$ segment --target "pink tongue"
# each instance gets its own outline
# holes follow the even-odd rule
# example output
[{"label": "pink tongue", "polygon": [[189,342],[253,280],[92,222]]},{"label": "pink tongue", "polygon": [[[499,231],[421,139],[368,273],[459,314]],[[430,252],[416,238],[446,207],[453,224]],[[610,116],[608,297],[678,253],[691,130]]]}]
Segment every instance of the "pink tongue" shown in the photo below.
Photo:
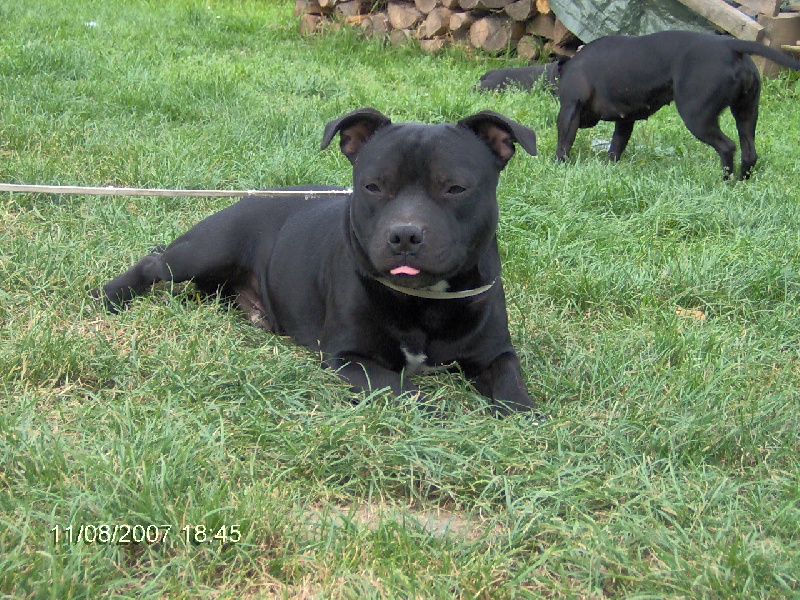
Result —
[{"label": "pink tongue", "polygon": [[393,275],[403,274],[406,275],[416,275],[420,272],[418,269],[411,267],[407,265],[402,265],[404,266],[396,267],[389,272]]}]

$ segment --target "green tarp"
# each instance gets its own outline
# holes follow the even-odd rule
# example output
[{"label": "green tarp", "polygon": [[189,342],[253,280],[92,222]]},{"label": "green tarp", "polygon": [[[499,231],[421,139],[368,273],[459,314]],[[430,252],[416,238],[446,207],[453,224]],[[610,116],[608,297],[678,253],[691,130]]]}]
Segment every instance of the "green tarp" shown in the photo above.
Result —
[{"label": "green tarp", "polygon": [[585,43],[604,36],[621,34],[632,35],[642,35],[664,30],[680,29],[700,31],[712,30],[708,22],[676,0],[550,0],[550,5],[553,11],[566,27]]}]

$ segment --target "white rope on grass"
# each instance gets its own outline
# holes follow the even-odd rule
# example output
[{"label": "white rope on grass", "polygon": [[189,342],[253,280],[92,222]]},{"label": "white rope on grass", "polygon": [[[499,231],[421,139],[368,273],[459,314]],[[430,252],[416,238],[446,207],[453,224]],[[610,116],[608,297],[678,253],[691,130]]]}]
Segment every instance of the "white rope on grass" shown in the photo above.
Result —
[{"label": "white rope on grass", "polygon": [[127,196],[160,196],[175,197],[182,196],[205,197],[242,197],[259,195],[280,196],[301,196],[308,198],[317,196],[330,195],[350,194],[352,190],[348,189],[318,190],[288,190],[284,189],[272,190],[206,190],[133,188],[108,186],[104,187],[78,186],[36,185],[0,183],[0,192],[39,193],[48,194],[83,195]]}]

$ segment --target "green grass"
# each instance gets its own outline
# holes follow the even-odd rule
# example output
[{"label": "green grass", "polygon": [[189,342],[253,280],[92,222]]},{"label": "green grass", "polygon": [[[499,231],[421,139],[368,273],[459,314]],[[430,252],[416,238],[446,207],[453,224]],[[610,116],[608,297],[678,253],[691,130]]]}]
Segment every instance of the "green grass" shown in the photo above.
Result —
[{"label": "green grass", "polygon": [[[553,419],[537,428],[524,418],[492,419],[483,400],[456,374],[422,380],[445,408],[442,418],[428,418],[408,402],[397,406],[381,395],[354,406],[345,387],[312,353],[254,328],[219,302],[198,302],[190,293],[154,292],[117,317],[97,310],[85,293],[231,200],[1,194],[0,213],[0,596],[19,598],[113,597],[582,598],[769,598],[800,597],[800,350],[800,205],[798,201],[800,90],[795,75],[765,82],[757,142],[761,158],[751,182],[723,183],[715,152],[689,135],[672,106],[637,126],[624,160],[612,165],[590,142],[610,138],[610,124],[580,132],[569,164],[554,162],[557,101],[544,92],[479,95],[471,89],[482,73],[510,61],[452,49],[436,57],[366,41],[347,31],[300,39],[289,1],[0,1],[0,182],[214,188],[250,188],[312,183],[349,185],[348,161],[334,148],[318,151],[324,123],[354,108],[371,104],[398,121],[443,122],[491,107],[537,130],[540,156],[518,153],[501,178],[500,240],[511,329],[530,390]],[[69,542],[65,527],[171,526],[165,538],[152,545]],[[186,544],[186,527],[226,528],[227,539]]]}]

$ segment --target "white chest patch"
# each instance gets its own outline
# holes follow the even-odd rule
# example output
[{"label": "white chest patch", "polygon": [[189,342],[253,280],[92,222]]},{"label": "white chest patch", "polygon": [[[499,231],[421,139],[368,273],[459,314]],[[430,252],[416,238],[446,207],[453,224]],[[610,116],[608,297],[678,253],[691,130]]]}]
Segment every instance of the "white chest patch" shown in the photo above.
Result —
[{"label": "white chest patch", "polygon": [[427,359],[427,355],[424,353],[413,353],[404,347],[400,347],[406,360],[406,371],[409,373],[413,373],[425,368],[424,364]]},{"label": "white chest patch", "polygon": [[427,288],[429,291],[438,292],[447,292],[450,287],[449,282],[445,280],[440,280],[440,281],[431,286]]}]

